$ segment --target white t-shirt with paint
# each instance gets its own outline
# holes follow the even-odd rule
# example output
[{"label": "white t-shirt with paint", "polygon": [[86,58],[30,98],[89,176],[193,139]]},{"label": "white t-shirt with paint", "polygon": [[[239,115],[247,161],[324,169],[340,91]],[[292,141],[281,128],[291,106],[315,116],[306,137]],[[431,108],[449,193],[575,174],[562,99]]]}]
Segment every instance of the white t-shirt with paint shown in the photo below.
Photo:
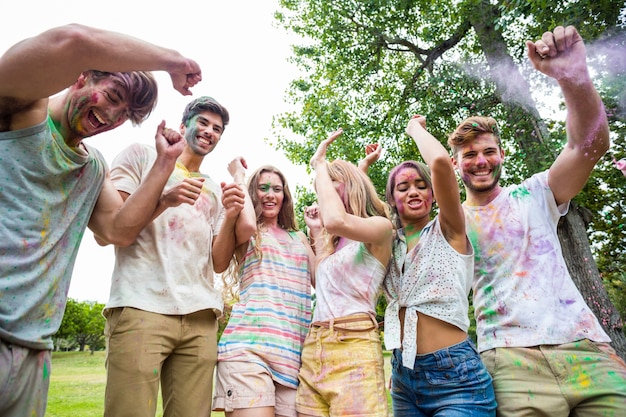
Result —
[{"label": "white t-shirt with paint", "polygon": [[475,261],[473,290],[479,352],[498,347],[524,347],[548,344],[562,344],[586,338],[598,342],[610,342],[609,338],[579,292],[567,269],[557,234],[557,225],[560,217],[567,213],[568,203],[557,207],[554,196],[548,185],[548,170],[534,175],[520,184],[503,188],[500,194],[486,206],[464,206],[467,220],[468,235],[474,247]]}]

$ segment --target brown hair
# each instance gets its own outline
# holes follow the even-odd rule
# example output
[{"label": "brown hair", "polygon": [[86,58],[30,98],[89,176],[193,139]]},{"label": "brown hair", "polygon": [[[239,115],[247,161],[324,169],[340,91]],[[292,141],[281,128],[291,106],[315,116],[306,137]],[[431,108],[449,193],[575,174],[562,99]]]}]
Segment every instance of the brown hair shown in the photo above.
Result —
[{"label": "brown hair", "polygon": [[462,147],[476,139],[480,135],[486,133],[492,134],[496,140],[497,144],[500,148],[501,140],[496,120],[492,117],[472,116],[461,122],[453,132],[448,136],[448,144],[451,148],[453,157],[455,157]]},{"label": "brown hair", "polygon": [[395,166],[389,174],[386,189],[385,196],[388,204],[391,206],[393,214],[392,218],[395,226],[399,230],[402,226],[397,207],[395,207],[393,193],[396,186],[396,177],[401,170],[406,168],[415,169],[418,173],[423,181],[427,184],[428,188],[432,191],[432,181],[429,167],[421,162],[411,160],[405,161]]},{"label": "brown hair", "polygon": [[115,72],[106,72],[94,70],[88,70],[83,74],[95,84],[108,77],[125,90],[127,94],[125,101],[128,103],[128,118],[133,125],[137,126],[147,119],[156,106],[158,94],[158,89],[156,81],[152,73],[147,71]]}]

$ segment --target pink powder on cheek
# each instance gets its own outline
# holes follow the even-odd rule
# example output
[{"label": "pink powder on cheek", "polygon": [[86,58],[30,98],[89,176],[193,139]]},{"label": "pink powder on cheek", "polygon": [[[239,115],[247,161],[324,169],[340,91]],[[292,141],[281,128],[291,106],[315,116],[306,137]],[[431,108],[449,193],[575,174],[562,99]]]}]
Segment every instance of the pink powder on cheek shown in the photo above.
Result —
[{"label": "pink powder on cheek", "polygon": [[91,100],[93,103],[97,103],[98,101],[98,95],[95,91],[91,96]]},{"label": "pink powder on cheek", "polygon": [[399,199],[395,199],[395,202],[396,208],[400,214],[401,213],[404,211],[404,207],[402,203],[402,200],[398,198]]}]

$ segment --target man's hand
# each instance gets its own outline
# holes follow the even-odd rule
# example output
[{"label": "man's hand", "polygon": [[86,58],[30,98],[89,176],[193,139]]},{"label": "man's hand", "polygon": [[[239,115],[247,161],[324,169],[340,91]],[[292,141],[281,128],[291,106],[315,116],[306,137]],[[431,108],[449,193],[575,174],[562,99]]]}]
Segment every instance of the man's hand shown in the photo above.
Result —
[{"label": "man's hand", "polygon": [[526,41],[527,49],[527,54],[534,68],[543,73],[559,81],[563,80],[578,83],[589,81],[589,75],[586,62],[586,50],[583,40],[574,26],[563,27],[558,25],[552,32],[545,32],[540,40],[534,42],[530,41]]},{"label": "man's hand", "polygon": [[414,115],[409,121],[407,125],[406,132],[409,136],[413,137],[417,130],[426,129],[426,117],[421,115]]},{"label": "man's hand", "polygon": [[187,204],[194,205],[201,193],[205,178],[197,177],[199,178],[186,178],[182,181],[176,184],[163,193],[161,197],[161,201],[165,207],[176,207],[182,204]]},{"label": "man's hand", "polygon": [[185,146],[186,142],[180,133],[172,129],[165,127],[165,122],[164,120],[158,125],[155,137],[155,145],[158,155],[170,159],[176,160],[183,150]]},{"label": "man's hand", "polygon": [[186,59],[186,62],[182,70],[177,66],[176,70],[169,71],[170,76],[172,81],[173,87],[183,95],[192,95],[190,89],[202,80],[201,70],[198,64],[194,61],[190,59]]}]

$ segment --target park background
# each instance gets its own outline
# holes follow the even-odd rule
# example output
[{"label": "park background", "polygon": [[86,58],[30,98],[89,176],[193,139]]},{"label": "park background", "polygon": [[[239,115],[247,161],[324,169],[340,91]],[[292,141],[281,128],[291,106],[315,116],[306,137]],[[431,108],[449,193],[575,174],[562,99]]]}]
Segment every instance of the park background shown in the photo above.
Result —
[{"label": "park background", "polygon": [[[564,113],[554,83],[532,74],[524,56],[523,40],[539,38],[542,32],[560,24],[576,24],[586,40],[594,81],[606,104],[612,131],[612,149],[599,163],[587,186],[575,200],[572,211],[585,223],[574,234],[563,236],[567,253],[580,246],[588,251],[574,259],[575,281],[604,325],[609,327],[624,353],[623,326],[626,308],[624,176],[613,167],[612,158],[625,158],[626,101],[625,3],[613,1],[492,1],[476,0],[432,2],[428,1],[246,1],[236,2],[190,1],[182,4],[154,1],[125,2],[114,0],[95,7],[71,0],[58,4],[40,1],[14,3],[8,12],[0,49],[53,26],[75,22],[124,32],[177,50],[201,63],[204,81],[193,90],[195,96],[207,94],[215,97],[231,110],[231,122],[214,154],[207,157],[202,168],[218,181],[229,179],[224,166],[235,156],[244,155],[252,168],[271,162],[286,172],[292,188],[311,185],[305,166],[318,141],[339,125],[347,131],[331,155],[356,161],[366,142],[380,141],[386,153],[371,175],[379,189],[390,165],[407,157],[418,158],[416,150],[402,133],[407,118],[416,111],[429,116],[429,128],[443,140],[453,124],[470,113],[492,114],[504,122],[503,135],[508,156],[504,179],[509,182],[544,168],[563,144]],[[167,75],[156,73],[161,88],[158,108],[141,129],[127,126],[87,141],[102,151],[108,161],[131,142],[152,143],[155,125],[164,118],[172,128],[178,125],[182,108],[191,99],[172,91]],[[69,296],[76,301],[106,302],[114,259],[112,248],[99,248],[88,231],[80,248]],[[517,71],[529,81],[526,95],[517,90]],[[274,12],[282,6],[280,18],[289,31],[275,27]],[[536,146],[524,141],[537,133],[545,141]],[[312,37],[321,43],[302,42],[294,32]],[[305,202],[312,197],[304,191],[300,194]],[[305,46],[291,50],[292,43]],[[531,112],[534,105],[542,117]],[[523,118],[536,122],[524,125]],[[500,65],[508,60],[513,66]]]}]

